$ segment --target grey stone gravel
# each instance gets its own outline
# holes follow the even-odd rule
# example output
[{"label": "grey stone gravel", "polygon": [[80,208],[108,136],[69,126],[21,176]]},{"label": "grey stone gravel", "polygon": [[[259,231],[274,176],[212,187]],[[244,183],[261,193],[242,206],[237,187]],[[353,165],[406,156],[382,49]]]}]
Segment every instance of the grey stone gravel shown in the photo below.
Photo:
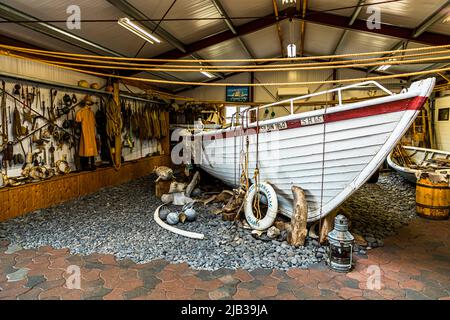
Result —
[{"label": "grey stone gravel", "polygon": [[[237,228],[230,222],[226,222],[211,212],[220,207],[218,203],[207,207],[195,206],[199,214],[195,222],[176,225],[180,228],[205,234],[206,240],[188,239],[165,230],[158,226],[153,219],[153,212],[160,203],[154,196],[154,176],[149,176],[118,186],[103,189],[96,193],[53,207],[41,210],[0,223],[0,238],[5,238],[26,249],[49,245],[55,248],[69,248],[72,254],[108,253],[113,254],[119,259],[130,259],[138,263],[143,263],[156,259],[163,259],[175,263],[186,262],[195,269],[215,270],[221,268],[244,268],[250,270],[258,268],[285,269],[292,267],[306,268],[311,265],[323,264],[326,255],[324,248],[319,248],[317,240],[307,239],[304,247],[294,248],[279,240],[262,241],[254,238],[247,229]],[[409,185],[400,177],[393,173],[380,175],[378,184],[367,184],[346,202],[346,206],[351,210],[353,229],[366,238],[372,245],[383,246],[382,239],[395,233],[415,215],[414,187]],[[366,252],[360,248],[362,255]]]},{"label": "grey stone gravel", "polygon": [[382,173],[377,184],[367,184],[357,191],[345,202],[345,206],[351,214],[351,232],[360,234],[368,243],[368,248],[384,247],[383,239],[389,236],[395,235],[399,229],[406,225],[416,216],[415,201],[415,186],[409,183],[396,173]]}]

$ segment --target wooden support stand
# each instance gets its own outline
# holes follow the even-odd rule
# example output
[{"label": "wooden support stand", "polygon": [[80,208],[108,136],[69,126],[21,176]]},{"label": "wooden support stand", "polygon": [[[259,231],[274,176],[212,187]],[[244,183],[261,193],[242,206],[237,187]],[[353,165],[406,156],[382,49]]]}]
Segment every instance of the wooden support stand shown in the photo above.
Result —
[{"label": "wooden support stand", "polygon": [[330,231],[333,230],[334,226],[334,220],[337,214],[339,209],[336,209],[330,213],[325,217],[322,219],[320,231],[319,240],[320,244],[324,244],[327,239],[327,236]]},{"label": "wooden support stand", "polygon": [[164,194],[168,194],[170,189],[170,186],[172,182],[172,180],[158,180],[160,181],[156,182],[155,189],[155,196],[159,198]]},{"label": "wooden support stand", "polygon": [[304,244],[307,233],[307,222],[308,210],[307,203],[304,191],[299,187],[293,185],[291,189],[294,197],[294,209],[293,214],[291,220],[291,226],[287,239],[288,243],[296,247],[305,245]]}]

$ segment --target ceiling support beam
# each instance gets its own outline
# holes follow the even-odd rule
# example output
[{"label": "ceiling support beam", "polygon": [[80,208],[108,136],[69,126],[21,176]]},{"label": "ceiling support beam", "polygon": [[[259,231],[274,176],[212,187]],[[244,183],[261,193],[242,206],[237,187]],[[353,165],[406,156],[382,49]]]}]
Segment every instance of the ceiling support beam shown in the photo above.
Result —
[{"label": "ceiling support beam", "polygon": [[[189,54],[195,52],[231,39],[237,37],[230,30],[226,30],[217,34],[204,38],[198,41],[194,42],[190,44],[186,44],[185,46]],[[252,33],[270,26],[274,25],[277,21],[274,15],[270,15],[260,18],[236,27],[237,35],[241,36]],[[153,58],[174,59],[178,59],[183,57],[188,54],[184,54],[178,50],[172,50],[161,54]],[[286,19],[287,15],[286,11],[280,11],[279,18],[280,21]]]},{"label": "ceiling support beam", "polygon": [[[405,40],[412,40],[429,45],[441,45],[449,43],[449,37],[445,35],[436,33],[426,32],[415,38],[410,37],[414,33],[414,29],[383,24],[380,30],[369,30],[366,25],[366,21],[359,19],[355,19],[354,23],[350,26],[348,24],[348,18],[344,16],[340,16],[324,12],[319,12],[307,10],[304,20],[299,16],[298,18],[307,22],[314,23],[347,30],[351,30],[361,32],[366,32],[384,36],[396,37]],[[153,58],[178,59],[189,54],[220,43],[236,37],[229,29],[225,31],[217,34],[186,45],[185,44],[188,54],[184,54],[178,50],[172,50],[161,54]],[[239,36],[252,33],[271,26],[288,18],[296,16],[295,9],[293,13],[287,9],[279,11],[278,18],[274,14],[251,21],[235,28]]]},{"label": "ceiling support beam", "polygon": [[281,53],[281,57],[284,57],[284,49],[282,35],[280,23],[280,19],[278,7],[276,0],[272,0],[275,18],[276,20],[276,27],[279,41]]},{"label": "ceiling support beam", "polygon": [[336,15],[326,12],[320,12],[311,10],[307,10],[305,18],[298,17],[298,18],[307,22],[319,24],[342,29],[346,29],[354,31],[370,33],[383,36],[387,36],[409,41],[411,40],[428,45],[444,45],[449,43],[449,36],[442,34],[435,33],[424,31],[414,37],[413,36],[415,32],[413,29],[409,28],[385,24],[381,24],[381,29],[368,29],[365,20],[359,19],[355,19],[352,25],[348,25],[348,17]]},{"label": "ceiling support beam", "polygon": [[[366,0],[359,0],[359,1],[352,15],[348,24],[351,27],[358,16],[362,9],[362,7],[365,3]],[[344,41],[349,31],[348,29],[345,29],[342,34],[339,40],[334,49],[332,54],[335,55],[338,51],[340,47]],[[331,62],[334,59],[330,59]]]},{"label": "ceiling support beam", "polygon": [[[305,20],[301,20],[300,25],[300,42],[301,40],[300,49],[300,56],[303,56],[304,52],[305,35],[306,31],[306,25]],[[308,0],[302,0],[302,14],[301,12],[302,19],[304,19],[306,15],[307,7],[308,6],[307,3]]]},{"label": "ceiling support beam", "polygon": [[216,8],[220,15],[224,18],[229,30],[235,35],[237,40],[244,51],[249,58],[253,59],[255,58],[243,40],[238,33],[233,23],[223,7],[222,3],[218,0],[211,0],[213,4]]},{"label": "ceiling support beam", "polygon": [[[448,0],[448,1],[436,10],[421,23],[413,32],[411,36],[412,39],[415,39],[423,34],[430,27],[435,23],[440,20],[444,19],[444,18],[447,14],[448,13],[444,11],[450,4],[450,0]],[[408,41],[400,41],[390,50],[394,50],[393,51],[401,49],[406,43]],[[379,67],[370,67],[369,72],[375,71],[374,70]],[[450,42],[450,40],[447,41]]]}]

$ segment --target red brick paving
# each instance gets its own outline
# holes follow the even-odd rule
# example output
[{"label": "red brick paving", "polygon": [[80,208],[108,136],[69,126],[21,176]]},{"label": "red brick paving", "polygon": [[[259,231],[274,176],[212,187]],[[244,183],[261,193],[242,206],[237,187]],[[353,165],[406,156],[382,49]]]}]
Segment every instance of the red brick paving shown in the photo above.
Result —
[{"label": "red brick paving", "polygon": [[[186,263],[178,264],[170,264],[163,260],[157,260],[138,265],[128,261],[117,261],[114,256],[105,254],[92,254],[88,256],[71,255],[68,249],[56,249],[46,246],[36,250],[28,249],[9,254],[5,253],[9,244],[6,240],[0,240],[0,299],[62,299],[66,300],[95,299],[115,300],[122,299],[237,299],[273,299],[282,300],[305,299],[346,299],[351,300],[372,299],[431,299],[450,300],[450,221],[431,221],[417,218],[408,226],[401,229],[399,234],[385,240],[385,247],[368,251],[368,258],[356,256],[354,269],[348,274],[336,273],[321,265],[305,269],[292,268],[287,271],[258,269],[250,272],[242,269],[236,270],[201,271],[192,269]],[[66,279],[72,275],[65,270],[70,265],[78,265],[81,271],[81,289],[69,289],[66,284]],[[8,281],[7,274],[15,272],[18,268],[28,268],[27,279],[13,282]],[[379,289],[372,287],[374,270],[379,271],[381,278]]]}]

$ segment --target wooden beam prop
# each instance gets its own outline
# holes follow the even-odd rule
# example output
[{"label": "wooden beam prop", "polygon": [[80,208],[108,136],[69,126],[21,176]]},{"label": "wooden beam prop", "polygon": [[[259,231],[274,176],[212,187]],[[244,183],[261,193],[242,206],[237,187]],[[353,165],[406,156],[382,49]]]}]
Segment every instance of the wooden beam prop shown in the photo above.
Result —
[{"label": "wooden beam prop", "polygon": [[293,194],[294,200],[293,199],[294,209],[293,214],[291,220],[291,227],[288,233],[287,239],[288,243],[296,247],[304,245],[305,239],[307,235],[307,222],[308,210],[306,198],[305,194],[302,188],[296,186],[292,186],[291,190]]},{"label": "wooden beam prop", "polygon": [[198,171],[194,174],[193,178],[189,184],[186,189],[185,194],[188,197],[190,197],[193,190],[200,180],[200,174]]},{"label": "wooden beam prop", "polygon": [[320,231],[319,240],[320,244],[324,244],[327,239],[327,236],[330,231],[334,228],[334,220],[339,210],[340,209],[335,209],[325,217],[322,220]]}]

